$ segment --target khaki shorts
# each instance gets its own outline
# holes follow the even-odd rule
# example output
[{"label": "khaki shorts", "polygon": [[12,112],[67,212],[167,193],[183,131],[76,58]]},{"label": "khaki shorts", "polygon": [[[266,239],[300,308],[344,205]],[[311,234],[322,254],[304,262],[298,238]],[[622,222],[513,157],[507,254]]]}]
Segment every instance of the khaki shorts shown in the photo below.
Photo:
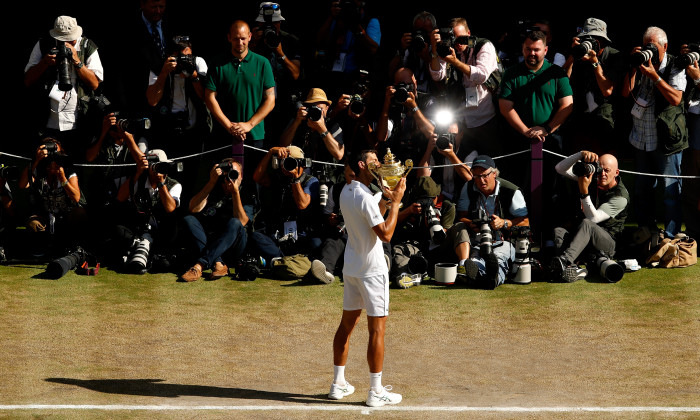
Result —
[{"label": "khaki shorts", "polygon": [[389,279],[388,272],[374,276],[365,278],[360,278],[345,276],[343,278],[344,286],[343,309],[349,311],[365,309],[368,316],[379,317],[388,316],[389,299]]}]

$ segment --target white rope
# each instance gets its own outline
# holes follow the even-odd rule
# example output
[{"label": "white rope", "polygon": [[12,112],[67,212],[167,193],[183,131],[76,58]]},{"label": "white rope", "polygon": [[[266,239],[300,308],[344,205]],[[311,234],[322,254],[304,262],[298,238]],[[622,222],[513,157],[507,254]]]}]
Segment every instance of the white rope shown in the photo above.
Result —
[{"label": "white rope", "polygon": [[[700,176],[679,175],[653,174],[621,169],[620,172],[635,175],[657,177],[691,179],[700,179]],[[198,153],[170,159],[174,161],[183,160],[227,149],[232,146],[225,146]],[[120,167],[135,166],[135,163],[127,163],[125,164],[76,164],[73,166],[84,167]],[[426,168],[431,169],[458,166],[465,164],[469,165],[473,162],[465,162],[461,164],[447,164],[427,166],[414,166],[413,169]],[[506,158],[529,152],[529,148],[524,150],[499,156],[492,158],[495,160]],[[329,162],[312,160],[312,163],[343,167],[342,163]],[[31,161],[31,158],[11,154],[4,152],[0,152],[0,156],[4,155],[20,159]],[[267,150],[244,144],[244,147],[261,152],[267,153]],[[563,158],[567,157],[560,154],[543,148],[544,152]]]}]

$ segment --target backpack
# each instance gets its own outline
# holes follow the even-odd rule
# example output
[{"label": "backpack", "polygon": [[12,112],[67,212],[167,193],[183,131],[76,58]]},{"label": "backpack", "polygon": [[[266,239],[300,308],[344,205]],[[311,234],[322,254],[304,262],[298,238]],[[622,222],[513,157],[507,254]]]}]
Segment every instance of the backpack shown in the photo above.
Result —
[{"label": "backpack", "polygon": [[276,278],[283,280],[294,280],[303,278],[311,270],[311,261],[305,254],[296,254],[273,259],[271,267],[271,274]]}]

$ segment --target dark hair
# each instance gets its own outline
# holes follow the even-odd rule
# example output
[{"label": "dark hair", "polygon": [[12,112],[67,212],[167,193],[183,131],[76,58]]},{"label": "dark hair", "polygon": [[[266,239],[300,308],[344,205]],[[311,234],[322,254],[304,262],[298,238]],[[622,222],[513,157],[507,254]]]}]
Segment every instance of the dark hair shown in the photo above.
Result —
[{"label": "dark hair", "polygon": [[359,161],[365,162],[367,158],[368,154],[372,153],[376,155],[376,150],[371,149],[367,149],[358,152],[354,152],[348,155],[346,158],[345,164],[349,166],[352,171],[357,175],[361,172],[358,164]]},{"label": "dark hair", "polygon": [[531,31],[527,32],[527,33],[524,40],[522,41],[529,40],[537,42],[535,41],[541,40],[545,46],[547,45],[546,36],[543,31],[537,30],[535,31]]}]

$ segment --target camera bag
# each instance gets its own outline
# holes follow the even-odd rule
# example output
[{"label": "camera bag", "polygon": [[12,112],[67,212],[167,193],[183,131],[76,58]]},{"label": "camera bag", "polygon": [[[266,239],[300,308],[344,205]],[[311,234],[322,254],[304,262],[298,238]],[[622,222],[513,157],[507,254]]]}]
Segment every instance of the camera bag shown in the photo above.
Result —
[{"label": "camera bag", "polygon": [[687,267],[697,263],[697,243],[695,239],[683,235],[682,237],[677,237],[673,239],[666,238],[662,240],[652,254],[647,258],[646,263],[655,266],[664,268]]},{"label": "camera bag", "polygon": [[283,280],[294,280],[303,278],[311,270],[311,261],[305,254],[296,254],[273,259],[272,261],[271,272],[274,277]]}]

